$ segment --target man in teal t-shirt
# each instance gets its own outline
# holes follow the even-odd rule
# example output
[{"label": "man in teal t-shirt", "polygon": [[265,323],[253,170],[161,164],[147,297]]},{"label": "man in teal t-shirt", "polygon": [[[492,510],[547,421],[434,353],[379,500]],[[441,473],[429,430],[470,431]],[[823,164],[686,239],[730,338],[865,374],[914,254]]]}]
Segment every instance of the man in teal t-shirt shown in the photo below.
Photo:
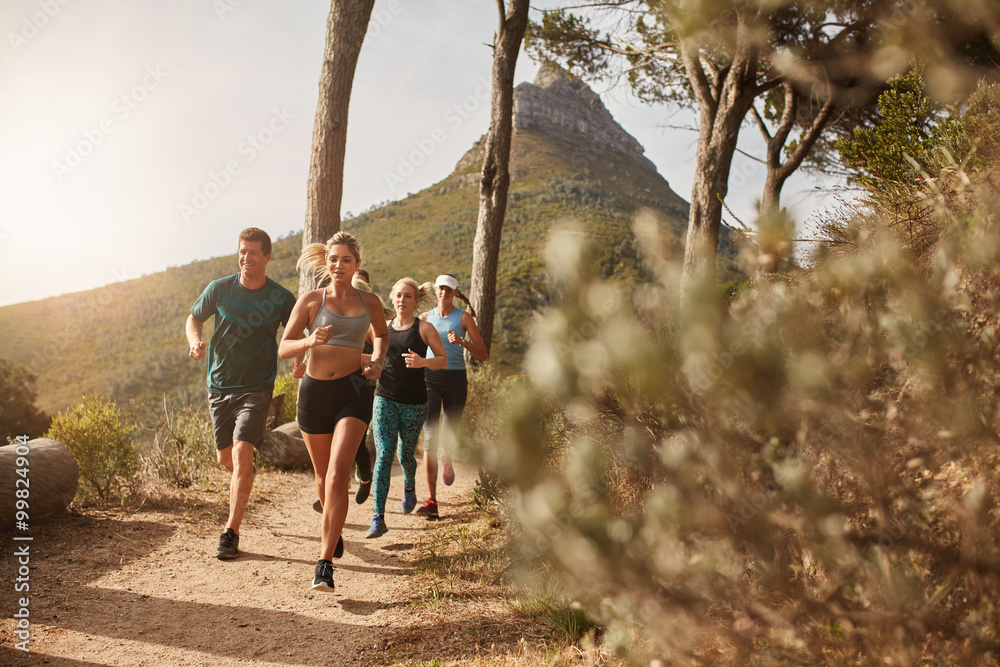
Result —
[{"label": "man in teal t-shirt", "polygon": [[264,274],[271,255],[271,240],[267,233],[257,228],[247,228],[239,236],[239,273],[211,282],[192,307],[185,327],[191,359],[199,360],[206,356],[202,332],[204,322],[215,315],[215,328],[208,346],[208,382],[209,402],[218,461],[232,473],[230,493],[230,510],[226,528],[220,538],[216,556],[221,559],[235,558],[238,554],[239,530],[248,501],[255,474],[253,454],[263,435],[277,370],[277,350],[276,335],[279,327],[287,324],[295,299],[293,294]]}]

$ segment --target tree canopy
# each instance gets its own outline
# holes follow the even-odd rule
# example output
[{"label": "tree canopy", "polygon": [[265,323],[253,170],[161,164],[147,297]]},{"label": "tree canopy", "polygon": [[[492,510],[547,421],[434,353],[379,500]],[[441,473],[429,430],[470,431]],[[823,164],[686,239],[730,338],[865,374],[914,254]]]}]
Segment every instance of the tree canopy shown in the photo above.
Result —
[{"label": "tree canopy", "polygon": [[846,166],[854,172],[851,180],[870,190],[911,183],[922,172],[934,171],[931,162],[947,153],[951,158],[961,161],[968,156],[971,146],[955,108],[929,98],[926,93],[922,67],[916,67],[904,75],[891,78],[888,89],[879,96],[875,123],[870,127],[860,127],[854,130],[852,137],[838,141],[837,147]]},{"label": "tree canopy", "polygon": [[[832,117],[833,106],[847,108],[869,101],[889,77],[906,69],[914,53],[929,53],[928,74],[938,91],[963,81],[954,66],[968,62],[967,45],[977,43],[987,50],[996,43],[988,38],[998,33],[1000,9],[984,0],[962,3],[940,0],[916,3],[893,0],[798,0],[723,2],[716,0],[593,0],[547,13],[529,30],[528,49],[538,58],[557,60],[586,77],[624,77],[640,99],[698,109],[699,142],[685,253],[685,275],[698,268],[712,277],[722,211],[738,135],[749,113],[753,113],[762,129],[768,119],[777,121],[774,131],[766,131],[771,193],[780,192],[781,183],[799,166]],[[788,151],[786,161],[781,161],[782,146]]]}]

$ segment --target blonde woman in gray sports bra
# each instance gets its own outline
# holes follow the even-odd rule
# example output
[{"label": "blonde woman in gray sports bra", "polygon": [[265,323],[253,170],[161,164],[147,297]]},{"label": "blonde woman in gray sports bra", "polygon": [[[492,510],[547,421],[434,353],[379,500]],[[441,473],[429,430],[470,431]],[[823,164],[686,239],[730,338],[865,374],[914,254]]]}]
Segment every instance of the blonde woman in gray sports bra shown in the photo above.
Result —
[{"label": "blonde woman in gray sports bra", "polygon": [[[311,268],[316,274],[328,277],[330,282],[325,288],[310,291],[300,296],[293,309],[278,349],[280,358],[293,359],[293,373],[301,375],[304,356],[308,353],[304,376],[298,392],[297,420],[314,467],[317,490],[323,506],[320,555],[312,585],[315,590],[334,591],[332,558],[339,558],[343,551],[342,532],[346,517],[351,466],[371,418],[374,383],[380,376],[388,341],[388,333],[381,302],[376,295],[354,288],[352,280],[361,262],[361,249],[353,235],[340,231],[325,244],[312,244],[306,247],[298,261],[298,268]],[[362,355],[362,348],[370,328],[374,350],[369,361]]]}]

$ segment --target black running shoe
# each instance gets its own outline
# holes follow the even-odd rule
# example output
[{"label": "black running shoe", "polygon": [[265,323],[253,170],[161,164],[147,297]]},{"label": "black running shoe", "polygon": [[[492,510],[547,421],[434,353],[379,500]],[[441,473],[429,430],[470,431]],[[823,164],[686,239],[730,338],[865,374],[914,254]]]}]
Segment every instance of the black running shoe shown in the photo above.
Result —
[{"label": "black running shoe", "polygon": [[239,537],[231,528],[227,528],[225,532],[219,537],[219,543],[216,555],[217,559],[231,559],[237,557],[238,553]]},{"label": "black running shoe", "polygon": [[372,482],[370,480],[366,482],[359,482],[358,491],[357,489],[355,500],[357,504],[362,504],[369,498]]},{"label": "black running shoe", "polygon": [[322,591],[333,592],[335,587],[332,575],[333,569],[332,562],[327,560],[319,560],[316,565],[314,578],[311,585],[312,589]]},{"label": "black running shoe", "polygon": [[333,556],[334,558],[339,559],[343,556],[344,550],[344,543],[342,535],[338,540]]}]

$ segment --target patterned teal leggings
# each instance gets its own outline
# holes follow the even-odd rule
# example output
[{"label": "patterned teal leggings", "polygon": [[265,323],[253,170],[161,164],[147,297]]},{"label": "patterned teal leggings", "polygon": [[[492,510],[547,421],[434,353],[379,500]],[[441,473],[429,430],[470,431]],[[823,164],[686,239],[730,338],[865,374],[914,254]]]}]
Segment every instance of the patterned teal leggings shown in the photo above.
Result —
[{"label": "patterned teal leggings", "polygon": [[395,449],[403,471],[404,488],[415,488],[416,461],[414,452],[427,411],[426,404],[413,405],[401,403],[379,396],[375,396],[373,410],[373,430],[377,454],[373,477],[374,507],[374,514],[384,514],[386,501],[389,489],[393,454]]}]

